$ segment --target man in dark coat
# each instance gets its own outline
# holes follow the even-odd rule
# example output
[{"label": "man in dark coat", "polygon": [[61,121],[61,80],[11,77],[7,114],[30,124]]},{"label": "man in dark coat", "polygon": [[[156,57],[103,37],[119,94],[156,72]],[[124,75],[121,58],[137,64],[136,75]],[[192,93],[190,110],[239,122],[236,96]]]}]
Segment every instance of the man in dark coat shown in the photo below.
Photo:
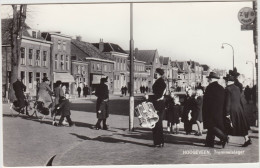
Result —
[{"label": "man in dark coat", "polygon": [[85,85],[83,89],[83,93],[84,97],[87,97],[89,90],[87,85]]},{"label": "man in dark coat", "polygon": [[80,97],[81,91],[81,87],[79,85],[77,89],[78,93],[78,97]]},{"label": "man in dark coat", "polygon": [[205,146],[210,147],[214,147],[214,140],[216,135],[221,141],[222,146],[224,149],[226,142],[227,144],[228,139],[227,135],[223,132],[225,132],[224,120],[226,116],[224,113],[224,101],[225,95],[224,88],[220,85],[218,83],[218,79],[219,79],[218,75],[214,72],[210,72],[210,75],[207,77],[210,84],[206,88],[203,101],[202,112],[204,127],[206,129],[208,129]]},{"label": "man in dark coat", "polygon": [[[149,95],[149,100],[153,103],[155,110],[156,110],[159,117],[159,121],[157,122],[155,126],[152,130],[153,134],[153,137],[154,147],[162,147],[164,146],[163,127],[162,123],[165,107],[165,102],[164,97],[166,90],[166,84],[163,78],[164,72],[162,69],[158,68],[157,68],[154,75],[154,78],[157,79],[155,82],[152,87],[154,95],[150,96]],[[146,95],[146,99],[148,99],[148,95]]]},{"label": "man in dark coat", "polygon": [[103,129],[106,130],[108,129],[106,122],[106,121],[109,116],[108,102],[109,100],[109,92],[107,84],[104,84],[108,82],[108,80],[107,82],[108,77],[106,78],[101,78],[100,83],[97,87],[96,90],[95,94],[97,97],[96,111],[98,120],[95,127],[97,130],[101,129],[101,121],[103,121]]},{"label": "man in dark coat", "polygon": [[[19,110],[19,111],[24,109],[25,105],[26,107],[26,102],[25,98],[26,100],[24,93],[26,91],[26,87],[22,82],[20,77],[18,77],[16,82],[13,83],[13,87],[15,94],[15,95],[17,99],[17,103],[20,109]],[[21,111],[22,113],[24,112],[22,111]]]}]

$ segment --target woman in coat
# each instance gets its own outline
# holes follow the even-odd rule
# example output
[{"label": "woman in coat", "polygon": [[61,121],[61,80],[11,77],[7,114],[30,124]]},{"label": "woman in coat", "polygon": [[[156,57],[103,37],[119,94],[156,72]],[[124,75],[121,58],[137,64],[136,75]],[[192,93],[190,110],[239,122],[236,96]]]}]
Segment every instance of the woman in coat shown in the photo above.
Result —
[{"label": "woman in coat", "polygon": [[202,129],[201,125],[202,119],[202,113],[203,97],[203,91],[201,89],[197,89],[196,92],[196,94],[193,101],[192,111],[191,115],[192,119],[190,120],[192,120],[192,124],[197,124],[198,128],[198,132],[194,135],[201,136],[202,136]]},{"label": "woman in coat", "polygon": [[40,101],[44,103],[44,107],[49,108],[49,109],[52,108],[52,103],[53,101],[51,96],[53,93],[50,87],[49,86],[49,79],[46,77],[45,77],[41,80],[44,81],[40,84],[38,90],[39,88],[37,99],[38,97],[37,101]]},{"label": "woman in coat", "polygon": [[106,130],[108,129],[106,122],[106,121],[109,116],[108,101],[109,103],[109,92],[107,84],[104,84],[108,82],[108,80],[107,82],[108,77],[106,78],[101,78],[100,83],[96,89],[95,96],[96,94],[97,98],[96,111],[98,120],[95,126],[95,127],[97,130],[101,129],[101,121],[103,121],[103,129]]},{"label": "woman in coat", "polygon": [[[163,127],[162,123],[164,111],[165,109],[165,102],[164,97],[166,90],[166,86],[165,82],[163,78],[164,72],[161,68],[157,68],[154,75],[154,78],[157,79],[153,85],[152,88],[154,95],[150,96],[149,99],[153,104],[155,109],[156,110],[159,117],[159,121],[157,122],[155,126],[152,130],[153,134],[153,137],[154,147],[162,147],[164,146]],[[148,97],[148,95],[146,95],[146,100]]]},{"label": "woman in coat", "polygon": [[223,78],[226,80],[227,86],[225,89],[225,102],[224,109],[228,119],[229,117],[230,119],[233,127],[231,132],[230,134],[234,136],[244,136],[245,140],[245,143],[241,146],[244,147],[245,147],[251,144],[252,143],[251,140],[248,136],[248,131],[250,128],[248,121],[246,115],[245,117],[244,108],[241,99],[240,90],[234,83],[235,77],[230,75],[231,74],[227,74],[227,76]]}]

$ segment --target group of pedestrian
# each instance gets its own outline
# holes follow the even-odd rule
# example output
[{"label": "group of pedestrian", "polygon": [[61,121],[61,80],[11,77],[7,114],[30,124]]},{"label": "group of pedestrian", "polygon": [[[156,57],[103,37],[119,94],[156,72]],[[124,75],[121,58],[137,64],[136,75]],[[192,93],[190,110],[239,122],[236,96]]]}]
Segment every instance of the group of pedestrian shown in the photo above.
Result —
[{"label": "group of pedestrian", "polygon": [[221,141],[223,149],[229,141],[228,135],[237,136],[244,136],[245,140],[244,144],[241,146],[245,147],[251,144],[251,140],[248,136],[248,130],[250,129],[247,118],[245,115],[244,108],[241,99],[241,90],[239,86],[242,86],[237,82],[239,81],[235,82],[238,76],[236,71],[234,68],[233,72],[231,69],[229,72],[224,78],[226,82],[226,87],[225,89],[220,85],[218,83],[219,76],[212,71],[208,77],[210,83],[207,87],[204,96],[203,107],[202,112],[203,110],[203,120],[204,128],[208,129],[206,138],[206,142],[205,146],[214,147],[214,140],[216,135]]},{"label": "group of pedestrian", "polygon": [[125,95],[126,97],[128,89],[127,86],[122,86],[121,91],[122,96],[124,96]]},{"label": "group of pedestrian", "polygon": [[167,120],[167,131],[170,133],[179,133],[179,123],[184,122],[184,129],[187,135],[191,134],[192,130],[192,125],[195,124],[198,126],[198,131],[194,134],[202,137],[202,121],[204,127],[207,131],[205,146],[208,147],[214,147],[214,140],[216,135],[220,140],[223,149],[229,141],[228,135],[237,136],[242,136],[246,139],[242,146],[243,148],[251,144],[252,142],[248,135],[248,130],[250,129],[241,99],[241,84],[237,79],[239,75],[236,69],[230,70],[228,74],[223,78],[226,83],[226,87],[221,86],[217,81],[221,78],[214,72],[212,72],[207,76],[209,84],[206,89],[204,95],[201,87],[197,87],[194,96],[192,88],[186,88],[186,96],[182,105],[182,108],[179,101],[179,97],[172,92],[170,93],[170,97],[165,96],[166,86],[163,76],[164,71],[158,67],[155,72],[154,77],[156,80],[153,86],[153,95],[145,96],[147,100],[152,102],[158,113],[159,119],[155,126],[152,130],[153,136],[154,147],[163,147],[164,143],[162,122],[163,118]]},{"label": "group of pedestrian", "polygon": [[87,96],[89,93],[89,89],[87,85],[85,85],[84,84],[83,89],[79,86],[77,87],[78,97],[82,96],[81,95],[82,89],[83,91],[83,96],[86,97],[87,97]]},{"label": "group of pedestrian", "polygon": [[146,86],[146,87],[142,85],[141,87],[140,85],[140,92],[143,93],[148,93],[148,86]]}]

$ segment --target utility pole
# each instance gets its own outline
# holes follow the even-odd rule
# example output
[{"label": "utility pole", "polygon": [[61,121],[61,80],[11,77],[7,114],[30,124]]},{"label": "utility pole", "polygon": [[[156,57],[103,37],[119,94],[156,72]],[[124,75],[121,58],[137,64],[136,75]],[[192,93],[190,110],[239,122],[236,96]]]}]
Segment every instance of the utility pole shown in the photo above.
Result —
[{"label": "utility pole", "polygon": [[134,53],[133,55],[134,49],[133,31],[133,3],[130,3],[130,97],[129,120],[129,131],[132,132],[134,128],[133,124],[134,116]]},{"label": "utility pole", "polygon": [[[253,23],[255,27],[254,26],[253,33],[253,37],[255,52],[255,61],[256,77],[256,113],[258,113],[258,32],[257,17],[258,16],[257,13],[257,1],[253,1],[253,9],[255,13],[256,17]],[[256,121],[256,126],[258,126],[258,118]]]}]

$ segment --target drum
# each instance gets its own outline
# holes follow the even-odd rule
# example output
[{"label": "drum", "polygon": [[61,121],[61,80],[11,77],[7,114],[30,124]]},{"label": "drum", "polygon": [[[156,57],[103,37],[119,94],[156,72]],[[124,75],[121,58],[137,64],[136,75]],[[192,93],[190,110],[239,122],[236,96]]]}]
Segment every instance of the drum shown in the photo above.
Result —
[{"label": "drum", "polygon": [[158,117],[157,112],[154,107],[152,103],[150,102],[142,102],[142,103],[136,106],[135,108],[135,112],[139,120],[140,124],[141,127],[148,128],[154,128],[156,123],[157,123],[159,119],[159,115]]}]

